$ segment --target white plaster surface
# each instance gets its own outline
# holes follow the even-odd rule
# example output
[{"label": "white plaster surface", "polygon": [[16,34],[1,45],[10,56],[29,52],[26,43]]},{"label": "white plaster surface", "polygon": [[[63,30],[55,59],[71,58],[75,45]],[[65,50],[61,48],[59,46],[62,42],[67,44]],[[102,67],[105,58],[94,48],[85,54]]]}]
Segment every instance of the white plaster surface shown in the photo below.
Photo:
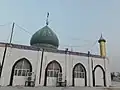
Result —
[{"label": "white plaster surface", "polygon": [[[55,60],[61,65],[62,69],[62,81],[65,81],[65,77],[66,75],[67,82],[67,86],[72,86],[72,80],[73,70],[74,66],[78,63],[80,63],[85,67],[87,76],[87,86],[93,86],[92,70],[94,69],[96,65],[101,65],[105,71],[106,73],[106,82],[107,86],[110,86],[111,82],[110,80],[110,76],[108,67],[108,63],[107,62],[105,63],[104,59],[99,58],[95,58],[91,57],[89,58],[84,56],[72,55],[66,54],[68,55],[58,53],[46,52],[44,52],[42,68],[41,81],[39,85],[40,68],[41,58],[42,52],[40,51],[26,50],[22,49],[12,48],[9,47],[7,50],[5,61],[3,68],[3,70],[2,75],[0,81],[2,86],[6,86],[9,85],[10,81],[10,79],[12,68],[15,62],[22,58],[24,58],[28,59],[32,66],[32,70],[36,75],[36,79],[35,86],[42,86],[44,85],[45,75],[45,70],[47,66],[51,61]],[[98,72],[96,73],[97,77],[97,82],[101,82],[101,79],[98,78],[99,75],[102,75],[102,72]],[[5,47],[0,47],[0,53],[3,54],[4,48]],[[80,86],[84,86],[83,82],[85,81],[83,80],[82,79],[80,83],[76,83],[78,84],[76,85],[81,84]],[[93,67],[92,69],[91,61],[88,61],[92,59],[93,61]],[[56,83],[50,81],[49,84],[52,83],[53,86]],[[0,58],[2,58],[2,55],[0,55]],[[100,83],[103,84],[103,83],[104,82]]]}]

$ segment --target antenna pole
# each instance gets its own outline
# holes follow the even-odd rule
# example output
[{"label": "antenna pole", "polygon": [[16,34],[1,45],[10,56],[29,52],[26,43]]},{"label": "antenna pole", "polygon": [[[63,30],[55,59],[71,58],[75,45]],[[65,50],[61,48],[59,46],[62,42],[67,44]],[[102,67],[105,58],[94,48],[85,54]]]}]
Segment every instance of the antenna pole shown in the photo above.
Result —
[{"label": "antenna pole", "polygon": [[13,21],[12,28],[10,39],[10,42],[9,43],[11,44],[13,36],[14,27],[15,23]]}]

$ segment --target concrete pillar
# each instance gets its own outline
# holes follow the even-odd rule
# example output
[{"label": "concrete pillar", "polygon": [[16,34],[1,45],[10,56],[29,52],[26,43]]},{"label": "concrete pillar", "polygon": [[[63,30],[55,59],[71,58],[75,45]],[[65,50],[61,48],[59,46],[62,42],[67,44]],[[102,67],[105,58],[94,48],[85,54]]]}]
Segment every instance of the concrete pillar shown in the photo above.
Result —
[{"label": "concrete pillar", "polygon": [[89,75],[88,73],[89,77],[88,75],[89,79],[88,83],[89,87],[93,87],[93,82],[92,69],[92,57],[89,57],[88,60],[89,64],[88,65],[88,69]]}]

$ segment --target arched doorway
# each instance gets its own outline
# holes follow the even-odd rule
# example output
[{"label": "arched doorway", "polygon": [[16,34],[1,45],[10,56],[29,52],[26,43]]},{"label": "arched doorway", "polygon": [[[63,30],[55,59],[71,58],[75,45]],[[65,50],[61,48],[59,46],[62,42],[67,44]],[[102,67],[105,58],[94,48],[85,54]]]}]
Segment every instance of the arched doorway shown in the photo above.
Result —
[{"label": "arched doorway", "polygon": [[95,67],[93,71],[93,86],[106,86],[105,77],[105,72],[103,68],[101,67],[103,66],[98,65],[96,66]]},{"label": "arched doorway", "polygon": [[80,63],[79,63],[75,65],[73,69],[73,80],[72,83],[73,81],[73,86],[87,86],[87,79],[86,70],[84,66]]},{"label": "arched doorway", "polygon": [[56,61],[55,60],[51,62],[47,65],[47,66],[45,70],[45,77],[44,86],[56,86],[57,82],[58,73],[62,73],[62,69],[60,64]]},{"label": "arched doorway", "polygon": [[13,65],[11,75],[10,82],[10,86],[22,85],[26,85],[25,84],[26,77],[28,72],[32,72],[32,66],[30,62],[25,58],[23,58],[19,60]]}]

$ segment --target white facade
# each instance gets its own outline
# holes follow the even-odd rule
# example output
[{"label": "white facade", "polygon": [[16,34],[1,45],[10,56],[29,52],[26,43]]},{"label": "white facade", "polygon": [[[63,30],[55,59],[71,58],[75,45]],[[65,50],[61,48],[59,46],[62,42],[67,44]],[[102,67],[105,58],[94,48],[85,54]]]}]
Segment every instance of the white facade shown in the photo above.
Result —
[{"label": "white facade", "polygon": [[[109,63],[108,59],[104,58],[102,58],[98,55],[90,55],[88,58],[88,55],[84,53],[74,52],[69,52],[66,54],[65,55],[65,51],[61,50],[55,51],[57,52],[48,51],[44,51],[43,56],[42,58],[42,51],[41,51],[37,49],[30,49],[32,48],[31,46],[13,45],[10,47],[9,45],[7,48],[5,56],[4,53],[5,49],[5,45],[6,44],[2,43],[0,45],[0,59],[3,66],[2,68],[2,72],[0,82],[1,80],[1,86],[6,86],[10,85],[14,86],[19,85],[25,85],[26,77],[28,76],[13,76],[15,75],[11,73],[15,73],[14,64],[18,64],[16,62],[21,60],[22,59],[26,60],[31,64],[32,70],[33,73],[34,71],[35,79],[35,86],[56,86],[57,81],[57,77],[52,76],[52,77],[48,75],[47,67],[50,68],[52,67],[53,68],[58,67],[58,71],[57,73],[57,69],[55,69],[57,74],[60,72],[62,73],[62,82],[64,82],[66,78],[67,83],[65,84],[68,86],[92,86],[90,87],[97,86],[105,86],[109,87],[111,84],[110,74],[109,67]],[[81,70],[83,71],[79,72],[79,67],[77,72],[77,65],[82,68]],[[50,63],[52,63],[52,62],[56,63],[54,67],[54,65],[49,67]],[[52,69],[49,69],[49,72],[52,72]],[[41,67],[41,62],[43,59],[42,65]],[[41,76],[40,78],[40,74],[41,72]],[[6,56],[5,57],[5,58],[2,57]],[[82,76],[79,76],[80,74]],[[74,74],[75,73],[76,73],[78,74]],[[4,60],[4,64],[3,62]],[[77,76],[75,75],[79,75]]]}]

